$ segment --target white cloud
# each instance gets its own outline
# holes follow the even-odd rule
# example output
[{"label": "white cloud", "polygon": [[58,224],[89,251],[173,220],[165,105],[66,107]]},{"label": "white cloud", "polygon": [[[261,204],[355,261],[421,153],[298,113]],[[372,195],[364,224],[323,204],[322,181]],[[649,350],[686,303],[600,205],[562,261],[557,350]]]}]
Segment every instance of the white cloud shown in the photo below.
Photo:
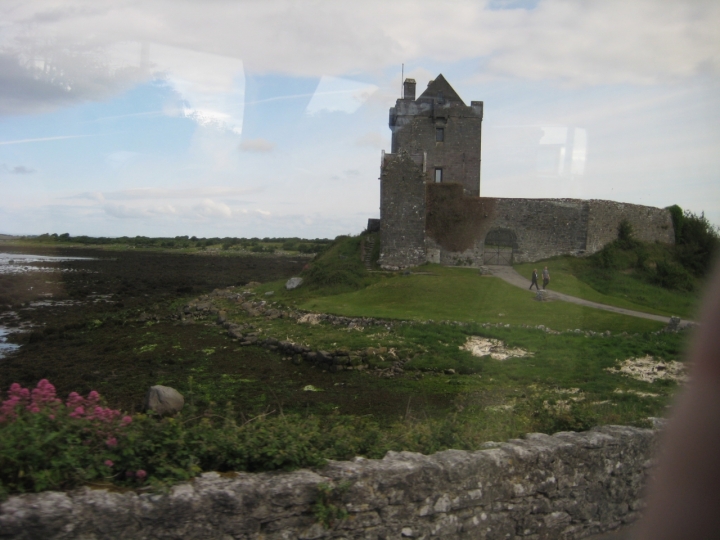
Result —
[{"label": "white cloud", "polygon": [[156,77],[160,76],[178,93],[184,105],[181,110],[183,115],[204,126],[212,126],[239,134],[242,132],[245,84],[242,60],[230,56],[211,54],[190,49],[155,43],[148,45],[148,66]]},{"label": "white cloud", "polygon": [[[1,146],[5,163],[29,163],[53,181],[40,187],[36,174],[3,193],[4,206],[24,209],[0,222],[20,232],[18,215],[35,216],[45,207],[70,220],[78,207],[94,215],[124,217],[126,221],[109,220],[121,235],[128,222],[155,232],[168,223],[234,228],[251,223],[262,237],[283,226],[324,235],[361,229],[365,221],[354,214],[377,215],[379,149],[390,150],[387,109],[400,94],[400,62],[406,62],[405,76],[417,79],[419,93],[442,70],[465,100],[485,99],[486,109],[483,137],[483,191],[500,196],[589,196],[641,202],[637,197],[662,197],[699,210],[716,198],[717,97],[720,4],[708,2],[650,2],[540,0],[534,9],[486,10],[482,1],[456,0],[450,10],[442,3],[368,0],[360,10],[356,3],[321,0],[310,4],[281,0],[260,2],[124,1],[36,0],[7,7],[0,3],[0,113],[18,114],[105,98],[140,81],[161,78],[178,98],[164,103],[141,103],[140,92],[125,95],[139,108],[96,108],[100,117],[137,109],[142,116],[166,115],[185,116],[216,129],[195,129],[189,146],[172,154],[113,155],[109,162],[133,166],[85,171],[81,160],[54,160],[41,143],[74,135],[28,138],[57,132],[8,131]],[[573,185],[537,181],[537,156],[532,153],[529,173],[516,176],[517,160],[503,153],[498,121],[508,125],[537,127],[536,147],[546,126],[567,126],[565,173],[583,177]],[[260,86],[256,103],[278,101],[278,107],[257,107],[255,118],[244,114],[244,72],[269,85],[276,79],[288,84],[287,90]],[[302,117],[296,126],[285,112],[312,96],[309,112],[361,110],[350,118]],[[126,148],[146,152],[120,139],[108,138],[103,153]],[[313,94],[301,95],[312,87],[285,74],[323,80]],[[11,150],[37,152],[36,157],[13,158]],[[283,160],[268,152],[276,142],[285,154]],[[515,1],[496,0],[495,5],[514,6]],[[694,181],[693,201],[684,197]],[[378,90],[354,79],[377,82]],[[23,218],[29,230],[36,226],[31,218]],[[235,135],[245,125],[245,142]],[[99,221],[84,230],[94,232]]]},{"label": "white cloud", "polygon": [[150,213],[145,209],[134,208],[119,204],[108,204],[104,206],[105,212],[111,216],[121,219],[130,219],[145,218],[150,216]]},{"label": "white cloud", "polygon": [[225,204],[216,202],[210,199],[206,199],[200,203],[194,206],[193,209],[197,214],[203,217],[211,217],[215,218],[219,217],[224,218],[228,218],[232,217],[232,210]]},{"label": "white cloud", "polygon": [[[161,72],[186,103],[187,114],[201,122],[219,123],[234,131],[242,128],[243,69],[259,73],[278,73],[312,77],[325,76],[331,88],[338,77],[360,72],[370,73],[407,62],[425,59],[443,63],[482,58],[478,73],[525,79],[556,78],[573,84],[643,84],[720,71],[719,3],[710,1],[665,1],[660,8],[655,0],[591,0],[583,2],[564,0],[541,0],[535,9],[489,10],[485,1],[457,0],[450,9],[438,2],[367,0],[360,10],[355,2],[321,1],[310,5],[286,0],[258,2],[179,2],[175,0],[149,0],[142,2],[99,0],[90,5],[82,0],[37,0],[0,6],[3,34],[0,40],[0,111],[10,114],[47,109],[79,100],[99,99]],[[329,94],[309,110],[346,110],[350,105],[333,101]]]},{"label": "white cloud", "polygon": [[558,79],[574,84],[645,84],[682,78],[709,71],[717,73],[720,67],[717,51],[720,44],[720,34],[714,30],[720,18],[720,4],[709,2],[664,2],[660,10],[656,2],[646,1],[624,2],[620,0],[581,2],[556,0],[541,2],[533,12],[502,12],[493,35],[501,39],[500,45],[491,52],[488,68],[491,72],[529,79]]},{"label": "white cloud", "polygon": [[239,147],[241,151],[248,152],[254,152],[263,153],[270,152],[274,149],[275,145],[274,143],[265,139],[261,138],[255,139],[247,139],[242,141]]}]

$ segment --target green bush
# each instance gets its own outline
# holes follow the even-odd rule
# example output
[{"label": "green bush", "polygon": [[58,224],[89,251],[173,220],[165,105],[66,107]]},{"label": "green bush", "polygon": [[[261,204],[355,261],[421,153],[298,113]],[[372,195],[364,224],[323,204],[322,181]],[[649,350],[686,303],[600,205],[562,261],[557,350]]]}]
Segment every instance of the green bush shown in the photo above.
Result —
[{"label": "green bush", "polygon": [[303,274],[309,289],[331,289],[336,292],[357,290],[367,285],[367,272],[360,258],[360,237],[339,236],[335,241]]},{"label": "green bush", "polygon": [[680,242],[676,245],[678,262],[697,277],[703,277],[709,272],[720,245],[720,236],[718,232],[718,228],[712,225],[703,214],[697,215],[686,210],[683,215]]},{"label": "green bush", "polygon": [[667,208],[670,213],[673,224],[675,236],[675,240],[676,244],[681,243],[684,218],[683,210],[679,205],[674,205]]},{"label": "green bush", "polygon": [[599,267],[608,270],[614,270],[620,267],[620,263],[617,250],[613,244],[611,244],[606,246],[594,256],[597,262]]},{"label": "green bush", "polygon": [[629,220],[623,219],[618,226],[618,233],[617,244],[620,248],[625,250],[632,249],[638,246],[638,241],[634,237],[634,230]]},{"label": "green bush", "polygon": [[668,289],[672,289],[684,291],[692,291],[694,288],[694,282],[692,276],[681,265],[668,261],[657,261],[655,271],[652,278],[656,284]]},{"label": "green bush", "polygon": [[288,251],[296,251],[298,247],[296,242],[294,241],[285,241],[287,242],[283,242],[282,247],[283,250]]},{"label": "green bush", "polygon": [[[91,392],[86,399],[72,392],[65,403],[55,397],[55,388],[46,380],[41,380],[32,392],[15,383],[8,392],[8,399],[3,402],[0,408],[0,497],[10,493],[70,488],[89,481],[113,477],[119,450],[132,422],[132,418],[119,412],[100,405],[100,396],[95,392]],[[146,472],[140,468],[132,470],[135,479],[144,480]],[[130,470],[124,469],[125,475]]]}]

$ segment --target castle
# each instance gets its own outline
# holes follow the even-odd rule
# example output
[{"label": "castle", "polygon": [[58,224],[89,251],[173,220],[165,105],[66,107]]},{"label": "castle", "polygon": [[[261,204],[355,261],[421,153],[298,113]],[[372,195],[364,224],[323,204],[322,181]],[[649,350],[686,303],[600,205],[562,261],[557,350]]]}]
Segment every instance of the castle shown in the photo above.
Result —
[{"label": "castle", "polygon": [[[380,183],[380,265],[388,269],[398,269],[430,262],[453,265],[511,264],[515,262],[531,262],[561,254],[583,255],[592,254],[616,238],[619,225],[625,219],[632,225],[636,238],[646,242],[674,243],[674,230],[669,210],[603,200],[497,198],[480,196],[480,180],[483,101],[472,101],[468,107],[443,76],[439,75],[417,99],[414,79],[404,79],[403,95],[390,110],[389,125],[392,132],[392,153],[382,155]],[[368,227],[377,229],[377,220],[372,220]]]}]

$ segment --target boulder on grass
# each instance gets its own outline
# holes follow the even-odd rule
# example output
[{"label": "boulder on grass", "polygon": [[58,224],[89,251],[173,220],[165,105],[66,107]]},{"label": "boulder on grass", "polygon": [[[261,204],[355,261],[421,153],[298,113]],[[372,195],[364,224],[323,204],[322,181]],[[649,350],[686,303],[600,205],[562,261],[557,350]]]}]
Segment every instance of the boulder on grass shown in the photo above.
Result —
[{"label": "boulder on grass", "polygon": [[303,278],[299,277],[292,277],[287,281],[285,286],[287,290],[292,290],[300,286],[303,282]]},{"label": "boulder on grass", "polygon": [[150,388],[147,393],[143,405],[143,410],[147,412],[152,411],[161,416],[166,416],[173,415],[181,411],[184,405],[184,398],[178,391],[170,387],[159,385],[155,385]]}]

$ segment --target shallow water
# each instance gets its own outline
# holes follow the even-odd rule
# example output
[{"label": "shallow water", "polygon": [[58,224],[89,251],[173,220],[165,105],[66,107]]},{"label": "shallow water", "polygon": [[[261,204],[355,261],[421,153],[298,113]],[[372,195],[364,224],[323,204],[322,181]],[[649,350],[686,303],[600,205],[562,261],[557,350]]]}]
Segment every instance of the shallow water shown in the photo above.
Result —
[{"label": "shallow water", "polygon": [[0,324],[0,359],[5,357],[8,354],[18,349],[19,345],[7,342],[7,335],[11,332],[5,327]]},{"label": "shallow water", "polygon": [[36,266],[37,263],[42,263],[75,260],[93,260],[92,258],[84,257],[50,256],[12,253],[6,253],[0,252],[0,274],[12,274],[36,271],[68,271],[68,269],[54,268],[50,267]]}]

